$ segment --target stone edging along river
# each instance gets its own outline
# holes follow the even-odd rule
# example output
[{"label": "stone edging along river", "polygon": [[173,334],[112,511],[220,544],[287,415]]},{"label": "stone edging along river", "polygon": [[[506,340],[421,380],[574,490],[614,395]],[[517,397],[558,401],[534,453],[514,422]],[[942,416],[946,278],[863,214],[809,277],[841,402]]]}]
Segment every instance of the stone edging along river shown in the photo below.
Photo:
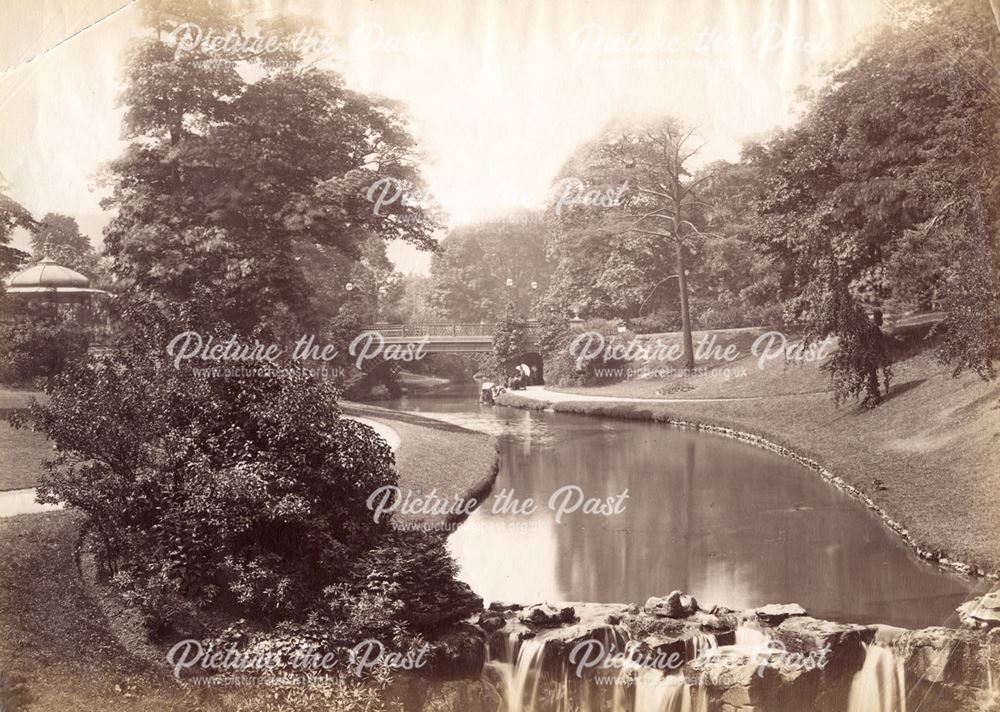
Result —
[{"label": "stone edging along river", "polygon": [[[815,460],[802,455],[790,448],[758,434],[708,421],[657,414],[650,410],[630,408],[642,404],[635,400],[615,401],[609,398],[599,401],[576,399],[559,402],[535,396],[509,392],[497,396],[496,403],[501,406],[552,412],[595,416],[623,420],[643,420],[726,437],[785,457],[820,475],[823,479],[862,503],[923,559],[953,573],[1000,581],[1000,572],[988,572],[971,564],[962,562],[923,547],[917,542],[906,527],[892,517],[866,494],[826,468]],[[649,405],[669,405],[669,401],[650,400]]]}]

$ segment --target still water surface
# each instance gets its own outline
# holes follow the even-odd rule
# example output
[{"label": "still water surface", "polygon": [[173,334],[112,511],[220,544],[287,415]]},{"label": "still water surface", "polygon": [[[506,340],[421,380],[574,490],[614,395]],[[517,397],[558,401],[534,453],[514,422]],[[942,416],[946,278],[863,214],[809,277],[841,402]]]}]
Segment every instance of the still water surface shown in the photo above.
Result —
[{"label": "still water surface", "polygon": [[[968,598],[972,583],[922,562],[865,507],[806,469],[782,457],[732,440],[656,424],[477,405],[474,388],[451,388],[428,395],[408,396],[381,405],[431,416],[498,436],[501,446],[501,465],[493,495],[450,537],[450,547],[460,566],[462,578],[484,599],[528,603],[543,601],[643,602],[651,595],[664,595],[675,589],[693,593],[704,606],[716,603],[736,609],[783,602],[801,603],[813,616],[847,622],[876,622],[909,627],[952,624],[954,607]],[[586,498],[610,498],[628,490],[622,513],[606,516],[577,512],[565,515],[559,524],[547,502],[563,485],[577,485]],[[533,497],[538,508],[532,515],[493,512],[495,497],[505,489],[518,501]]]}]

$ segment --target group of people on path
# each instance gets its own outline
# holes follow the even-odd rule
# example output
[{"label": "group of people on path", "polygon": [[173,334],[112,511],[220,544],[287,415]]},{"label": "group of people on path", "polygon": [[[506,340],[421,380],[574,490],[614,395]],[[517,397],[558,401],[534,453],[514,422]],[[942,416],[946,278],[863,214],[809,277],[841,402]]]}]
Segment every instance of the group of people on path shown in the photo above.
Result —
[{"label": "group of people on path", "polygon": [[521,364],[514,369],[512,374],[505,376],[499,384],[488,381],[483,381],[481,387],[480,403],[492,405],[497,397],[502,393],[508,390],[524,390],[531,381],[533,376],[533,372],[531,368],[525,364]]}]

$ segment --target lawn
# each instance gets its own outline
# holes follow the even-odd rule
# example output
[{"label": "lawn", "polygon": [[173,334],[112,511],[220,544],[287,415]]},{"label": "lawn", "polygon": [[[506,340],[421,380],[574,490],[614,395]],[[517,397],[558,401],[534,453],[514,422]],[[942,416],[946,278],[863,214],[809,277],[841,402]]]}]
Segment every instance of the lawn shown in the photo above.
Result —
[{"label": "lawn", "polygon": [[34,487],[43,471],[41,460],[52,457],[53,451],[48,440],[42,435],[25,430],[14,429],[6,419],[13,411],[26,409],[31,398],[44,399],[44,394],[29,390],[15,390],[0,386],[0,491]]},{"label": "lawn", "polygon": [[79,517],[64,512],[18,516],[0,520],[0,708],[18,710],[25,707],[37,712],[65,712],[69,710],[100,710],[126,712],[138,709],[139,694],[143,711],[176,710],[184,700],[194,701],[196,689],[179,687],[162,675],[157,675],[133,658],[117,643],[96,605],[86,596],[73,555],[79,536]]},{"label": "lawn", "polygon": [[[498,459],[498,444],[491,436],[427,418],[368,405],[352,403],[342,405],[346,413],[381,420],[392,426],[400,434],[401,442],[396,453],[396,464],[400,479],[399,488],[428,493],[434,488],[441,497],[478,497],[489,491],[497,473]],[[432,522],[442,518],[430,518]]]},{"label": "lawn", "polygon": [[4,418],[0,422],[0,491],[34,487],[43,471],[41,461],[46,458],[51,458],[54,453],[51,444],[44,435],[24,430],[15,429]]},{"label": "lawn", "polygon": [[[682,359],[671,360],[659,359],[635,362],[629,367],[638,372],[630,379],[602,386],[556,388],[552,389],[590,394],[650,398],[670,397],[681,398],[732,398],[768,396],[776,392],[801,394],[827,392],[830,380],[804,360],[786,359],[780,353],[781,342],[768,336],[768,330],[763,328],[750,328],[713,331],[697,331],[692,334],[697,355],[699,343],[704,343],[700,358],[696,359],[696,374],[682,376]],[[679,352],[681,341],[678,333],[644,335],[638,338],[652,350],[662,343],[664,350],[676,344]],[[735,357],[731,359],[716,358],[714,354],[722,354],[730,347]],[[789,345],[795,337],[789,336]]]}]

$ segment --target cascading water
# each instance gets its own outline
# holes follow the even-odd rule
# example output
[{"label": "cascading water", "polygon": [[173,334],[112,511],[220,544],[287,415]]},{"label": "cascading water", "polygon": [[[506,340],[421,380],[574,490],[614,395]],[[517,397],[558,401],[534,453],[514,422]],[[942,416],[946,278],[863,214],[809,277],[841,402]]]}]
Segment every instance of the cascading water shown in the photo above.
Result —
[{"label": "cascading water", "polygon": [[897,659],[890,648],[876,638],[870,645],[866,645],[866,654],[863,667],[853,678],[849,695],[848,712],[906,712],[905,672],[902,661]]},{"label": "cascading water", "polygon": [[768,636],[763,632],[763,628],[758,621],[750,619],[742,619],[739,623],[735,631],[735,647],[744,650],[755,652],[760,649],[767,647],[769,640]]},{"label": "cascading water", "polygon": [[[690,690],[682,674],[664,675],[658,671],[647,668],[636,674],[634,682],[634,703],[632,707],[632,712],[692,712]],[[627,712],[616,707],[614,712]]]},{"label": "cascading water", "polygon": [[[572,667],[547,659],[546,638],[518,640],[517,632],[495,640],[488,653],[488,665],[496,671],[501,681],[502,712],[568,712],[572,700],[577,701],[573,708],[586,712],[592,709],[607,709],[598,700],[609,702],[612,712],[707,712],[705,690],[691,689],[681,672],[666,673],[662,670],[625,661],[620,669],[608,669],[608,675],[589,679],[578,678]],[[616,625],[592,631],[610,653],[626,651],[630,642],[627,630]],[[717,647],[716,637],[704,633],[688,641],[688,655],[700,655]],[[541,686],[546,674],[556,675],[554,679],[546,682],[544,695]],[[609,701],[606,689],[602,694],[601,685],[613,685]]]},{"label": "cascading water", "polygon": [[717,638],[713,635],[705,633],[700,633],[689,639],[686,644],[686,652],[688,660],[692,660],[700,657],[718,648]]},{"label": "cascading water", "polygon": [[502,649],[498,651],[497,659],[490,660],[489,664],[498,671],[502,684],[502,696],[505,712],[533,712],[535,708],[537,689],[544,657],[545,642],[533,639],[517,640],[513,635],[502,644]]}]

